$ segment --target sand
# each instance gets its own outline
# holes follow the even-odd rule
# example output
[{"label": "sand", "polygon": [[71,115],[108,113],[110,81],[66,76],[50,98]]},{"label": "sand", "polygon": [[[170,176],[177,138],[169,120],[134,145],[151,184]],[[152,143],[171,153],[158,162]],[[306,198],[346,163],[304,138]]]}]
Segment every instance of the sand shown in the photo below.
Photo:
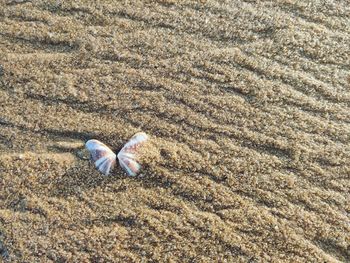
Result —
[{"label": "sand", "polygon": [[[298,1],[290,0],[268,1],[176,1],[170,0],[148,1],[52,1],[2,0],[0,6],[0,251],[4,261],[17,262],[350,262],[350,9],[347,1]],[[118,166],[108,178],[103,176],[80,154],[86,141],[95,137],[117,151],[138,130],[150,134],[151,140],[143,160],[143,170],[138,177],[128,177]]]}]

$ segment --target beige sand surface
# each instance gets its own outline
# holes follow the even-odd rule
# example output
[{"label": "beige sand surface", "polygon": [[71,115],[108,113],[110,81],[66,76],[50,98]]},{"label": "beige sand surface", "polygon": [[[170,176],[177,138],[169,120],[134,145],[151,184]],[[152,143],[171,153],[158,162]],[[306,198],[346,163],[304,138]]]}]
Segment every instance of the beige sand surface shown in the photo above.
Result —
[{"label": "beige sand surface", "polygon": [[[69,1],[1,0],[0,8],[0,251],[7,261],[18,262],[335,262],[350,262],[350,5],[348,1],[299,1],[289,0],[267,1],[240,0],[236,1]],[[102,177],[89,161],[79,158],[81,148],[87,139],[99,139],[117,151],[137,131],[146,131],[152,138],[141,175],[135,178],[127,177],[119,167],[108,177]]]}]

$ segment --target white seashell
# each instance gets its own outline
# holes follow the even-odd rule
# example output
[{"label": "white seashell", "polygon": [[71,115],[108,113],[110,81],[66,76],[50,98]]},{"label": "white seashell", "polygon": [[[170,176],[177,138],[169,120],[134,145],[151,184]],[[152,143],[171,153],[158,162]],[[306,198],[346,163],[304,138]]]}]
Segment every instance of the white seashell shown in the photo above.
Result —
[{"label": "white seashell", "polygon": [[[143,132],[139,132],[134,135],[123,147],[117,156],[121,167],[126,171],[128,175],[134,176],[140,171],[141,165],[137,161],[137,154],[140,148],[148,138],[147,134]],[[94,139],[87,141],[85,145],[90,153],[92,159],[95,163],[96,168],[105,175],[108,175],[110,171],[114,166],[116,162],[116,156],[114,152],[104,144],[97,140]]]},{"label": "white seashell", "polygon": [[104,144],[97,140],[93,139],[88,141],[87,141],[85,145],[86,147],[89,151],[91,155],[92,160],[95,162],[95,165],[98,170],[105,175],[109,175],[110,170],[113,168],[116,162],[116,154],[109,148]]},{"label": "white seashell", "polygon": [[135,176],[139,171],[141,167],[139,163],[137,161],[137,153],[139,149],[148,139],[148,138],[147,134],[143,132],[139,132],[134,135],[124,146],[118,154],[117,156],[121,167],[131,176]]}]

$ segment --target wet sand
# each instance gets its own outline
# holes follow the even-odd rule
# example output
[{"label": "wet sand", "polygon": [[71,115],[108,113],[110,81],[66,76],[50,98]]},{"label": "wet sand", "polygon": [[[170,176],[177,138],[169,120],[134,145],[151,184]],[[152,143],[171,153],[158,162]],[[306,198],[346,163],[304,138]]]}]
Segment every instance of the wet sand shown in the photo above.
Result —
[{"label": "wet sand", "polygon": [[[350,9],[347,1],[234,1],[161,1],[46,1],[6,0],[0,3],[0,251],[6,261],[19,262],[309,262],[350,262],[350,255]],[[118,166],[108,178],[100,175],[90,162],[78,156],[87,139],[97,138],[117,151],[137,131],[144,131],[152,137],[144,159],[142,174],[129,178]]]}]

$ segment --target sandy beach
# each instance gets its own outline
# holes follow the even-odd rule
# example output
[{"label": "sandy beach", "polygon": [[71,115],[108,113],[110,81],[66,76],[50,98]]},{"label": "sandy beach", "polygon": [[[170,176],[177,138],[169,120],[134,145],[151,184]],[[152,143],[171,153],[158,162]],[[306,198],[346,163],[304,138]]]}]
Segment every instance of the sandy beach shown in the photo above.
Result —
[{"label": "sandy beach", "polygon": [[[169,0],[147,1],[66,1],[2,0],[0,4],[0,255],[5,262],[350,262],[350,6],[348,1],[299,1],[289,0],[267,1],[183,1]],[[90,161],[81,156],[86,140],[98,139],[117,152],[139,130],[151,136],[142,158],[142,171],[137,177],[129,177],[118,165],[108,177],[101,175]]]}]

